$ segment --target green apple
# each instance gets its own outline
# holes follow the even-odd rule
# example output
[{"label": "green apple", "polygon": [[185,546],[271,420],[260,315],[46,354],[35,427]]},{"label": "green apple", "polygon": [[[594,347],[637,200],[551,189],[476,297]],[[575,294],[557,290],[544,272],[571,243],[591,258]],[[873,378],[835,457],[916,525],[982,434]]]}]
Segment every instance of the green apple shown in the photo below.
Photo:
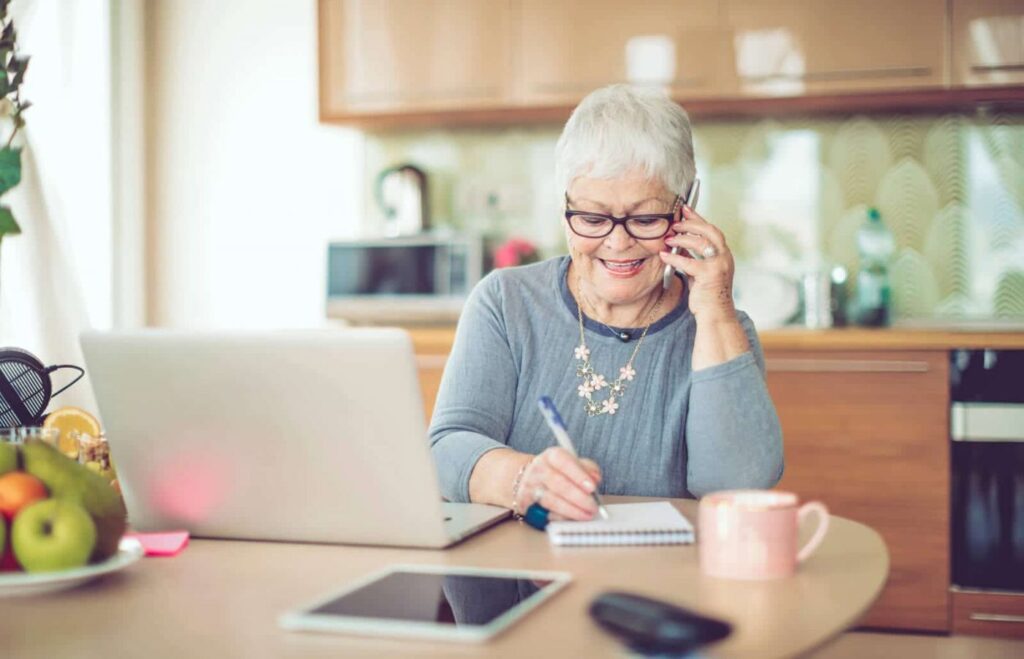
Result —
[{"label": "green apple", "polygon": [[91,516],[79,503],[51,498],[31,504],[20,511],[14,519],[11,530],[11,538],[14,555],[22,567],[29,572],[55,571],[79,567],[87,563],[96,545],[97,531]]},{"label": "green apple", "polygon": [[0,442],[0,475],[4,474],[8,472],[17,470],[18,466],[18,455],[17,446],[13,444],[5,442]]},{"label": "green apple", "polygon": [[40,441],[34,440],[25,443],[20,450],[24,470],[42,481],[53,498],[80,503],[92,517],[96,527],[98,536],[95,551],[92,559],[96,561],[104,560],[116,553],[120,540],[126,529],[126,511],[120,494],[113,488],[108,480],[66,456],[52,446]]}]

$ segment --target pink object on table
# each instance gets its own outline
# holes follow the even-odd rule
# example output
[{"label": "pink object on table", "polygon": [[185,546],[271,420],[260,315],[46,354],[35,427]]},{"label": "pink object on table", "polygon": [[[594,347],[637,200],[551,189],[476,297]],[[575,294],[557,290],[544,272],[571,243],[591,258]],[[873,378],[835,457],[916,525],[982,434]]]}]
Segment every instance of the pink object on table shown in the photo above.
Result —
[{"label": "pink object on table", "polygon": [[189,535],[188,531],[172,531],[170,532],[144,533],[138,532],[130,532],[124,535],[138,540],[143,547],[147,556],[174,556],[181,552],[188,544]]},{"label": "pink object on table", "polygon": [[[758,580],[786,577],[794,574],[798,567],[819,545],[825,536],[829,523],[829,515],[826,507],[819,501],[801,504],[794,493],[771,490],[735,490],[712,493],[701,499],[699,506],[699,550],[700,566],[705,574],[715,577]],[[816,531],[803,547],[798,546],[798,533],[800,524],[809,514],[817,514],[819,521]]]}]

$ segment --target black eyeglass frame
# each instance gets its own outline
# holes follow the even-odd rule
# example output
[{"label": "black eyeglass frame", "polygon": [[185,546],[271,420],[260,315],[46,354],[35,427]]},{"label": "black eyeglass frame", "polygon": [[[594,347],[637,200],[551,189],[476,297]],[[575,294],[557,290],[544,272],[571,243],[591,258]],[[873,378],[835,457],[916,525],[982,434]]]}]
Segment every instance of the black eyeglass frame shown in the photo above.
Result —
[{"label": "black eyeglass frame", "polygon": [[[675,212],[659,214],[653,213],[634,215],[626,215],[621,217],[590,211],[573,210],[569,208],[570,200],[567,193],[565,193],[566,208],[564,214],[565,219],[571,231],[580,237],[598,239],[610,236],[618,225],[622,225],[627,235],[637,240],[660,240],[671,231],[672,222],[675,218]],[[599,217],[612,223],[608,231],[599,235],[589,235],[580,233],[573,225],[571,218],[576,216],[584,216]],[[668,224],[665,231],[657,236],[647,237],[637,236],[630,231],[628,222],[636,219],[654,219],[667,220]],[[677,194],[673,203],[673,209],[679,205],[680,198]]]}]

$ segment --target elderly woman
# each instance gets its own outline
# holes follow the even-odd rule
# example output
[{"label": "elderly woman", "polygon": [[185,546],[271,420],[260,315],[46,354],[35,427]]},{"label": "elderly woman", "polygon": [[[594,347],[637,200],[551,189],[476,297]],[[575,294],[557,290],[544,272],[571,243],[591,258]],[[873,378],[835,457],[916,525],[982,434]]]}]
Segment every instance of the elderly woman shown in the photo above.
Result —
[{"label": "elderly woman", "polygon": [[[691,130],[686,112],[662,93],[617,85],[591,92],[573,112],[557,144],[557,175],[565,195],[564,226],[570,255],[527,266],[494,271],[475,288],[462,315],[430,425],[430,441],[446,499],[502,505],[520,513],[535,502],[550,510],[552,519],[590,519],[597,510],[591,492],[684,498],[726,488],[771,487],[783,471],[782,440],[777,416],[765,385],[763,357],[751,319],[732,306],[733,259],[722,232],[682,202],[695,177]],[[550,396],[559,407],[582,461],[556,446],[536,403],[542,395]],[[666,264],[677,272],[667,289],[662,284]]]}]

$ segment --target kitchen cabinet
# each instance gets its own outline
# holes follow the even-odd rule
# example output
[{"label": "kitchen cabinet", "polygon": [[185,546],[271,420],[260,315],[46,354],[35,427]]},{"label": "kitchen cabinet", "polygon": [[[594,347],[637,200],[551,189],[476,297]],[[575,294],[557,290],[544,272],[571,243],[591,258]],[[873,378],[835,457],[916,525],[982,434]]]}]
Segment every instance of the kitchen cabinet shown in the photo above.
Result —
[{"label": "kitchen cabinet", "polygon": [[952,0],[951,6],[953,78],[954,84],[970,86],[1024,85],[1024,0]]},{"label": "kitchen cabinet", "polygon": [[725,0],[725,20],[731,33],[731,72],[735,79],[735,85],[743,96],[780,96],[941,87],[948,81],[946,11],[946,0],[862,0],[856,3],[845,0]]},{"label": "kitchen cabinet", "polygon": [[[729,94],[732,90],[722,87],[722,65],[729,43],[719,16],[719,0],[556,0],[521,0],[518,48],[520,55],[520,102],[529,105],[574,105],[587,93],[601,86],[628,81],[630,53],[639,73],[646,77],[658,70],[672,75],[664,78],[673,97],[685,99]],[[654,51],[643,52],[645,39]],[[649,43],[652,37],[661,41],[664,46]]]},{"label": "kitchen cabinet", "polygon": [[429,424],[447,359],[454,339],[454,329],[449,327],[437,327],[433,328],[421,327],[409,331],[413,343],[426,420]]},{"label": "kitchen cabinet", "polygon": [[952,594],[952,624],[954,633],[967,635],[996,636],[1024,639],[1024,596],[1018,593],[990,592],[964,592],[954,588]]},{"label": "kitchen cabinet", "polygon": [[916,351],[859,351],[767,350],[767,382],[782,425],[786,458],[785,474],[778,487],[797,492],[804,499],[822,499],[832,513],[865,523],[880,533],[888,546],[891,564],[888,585],[861,624],[867,626],[948,632],[949,628],[950,544],[950,478],[948,353],[944,350]]},{"label": "kitchen cabinet", "polygon": [[509,103],[511,11],[510,0],[319,0],[321,118],[341,121],[369,114],[452,111],[468,107],[483,108]]},{"label": "kitchen cabinet", "polygon": [[605,85],[629,80],[631,68],[665,82],[666,89],[696,117],[784,113],[970,109],[980,102],[1019,103],[1024,97],[1024,24],[1022,0],[686,0],[319,0],[320,119],[371,127],[543,122],[561,123],[586,92]]}]

